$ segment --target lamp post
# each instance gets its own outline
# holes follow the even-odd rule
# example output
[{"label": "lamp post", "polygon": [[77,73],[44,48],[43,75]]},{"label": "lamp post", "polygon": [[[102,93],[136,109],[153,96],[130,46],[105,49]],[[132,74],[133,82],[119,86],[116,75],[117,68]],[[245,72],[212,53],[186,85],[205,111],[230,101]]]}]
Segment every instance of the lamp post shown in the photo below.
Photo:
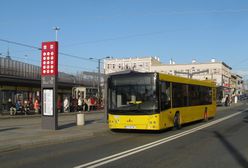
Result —
[{"label": "lamp post", "polygon": [[99,61],[98,62],[98,102],[100,102],[101,96],[101,67],[100,69],[101,64],[101,60],[104,59],[110,58],[110,56],[105,56],[107,57],[100,58],[96,59],[98,58],[92,58],[92,57],[88,59],[95,60]]},{"label": "lamp post", "polygon": [[55,30],[55,36],[56,34],[55,38],[55,41],[58,41],[58,32],[60,29],[60,28],[56,26],[52,28],[54,29],[52,30]]}]

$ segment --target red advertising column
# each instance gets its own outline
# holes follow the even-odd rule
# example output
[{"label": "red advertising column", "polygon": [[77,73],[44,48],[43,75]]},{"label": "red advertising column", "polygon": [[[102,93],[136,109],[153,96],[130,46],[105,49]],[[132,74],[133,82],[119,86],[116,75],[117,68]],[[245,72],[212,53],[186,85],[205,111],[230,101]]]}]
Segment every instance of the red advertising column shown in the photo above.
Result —
[{"label": "red advertising column", "polygon": [[58,43],[57,41],[53,41],[51,42],[43,42],[42,44],[41,59],[41,103],[42,121],[42,125],[41,125],[43,129],[48,129],[57,130],[58,128],[58,118],[56,102],[57,102],[57,89],[58,67]]},{"label": "red advertising column", "polygon": [[42,45],[42,52],[41,59],[42,57],[41,64],[41,75],[44,76],[57,76],[58,74],[58,42],[54,41],[56,42],[43,42]]}]

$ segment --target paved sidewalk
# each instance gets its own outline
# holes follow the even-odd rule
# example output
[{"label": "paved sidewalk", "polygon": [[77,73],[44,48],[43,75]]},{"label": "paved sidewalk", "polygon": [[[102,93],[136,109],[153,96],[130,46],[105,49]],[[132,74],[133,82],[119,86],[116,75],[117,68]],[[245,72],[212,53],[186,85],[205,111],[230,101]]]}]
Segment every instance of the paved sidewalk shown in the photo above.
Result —
[{"label": "paved sidewalk", "polygon": [[47,130],[41,129],[41,117],[28,116],[23,118],[18,118],[0,119],[0,153],[19,149],[49,144],[60,143],[80,139],[91,137],[98,133],[100,133],[108,130],[107,124],[104,121],[104,112],[92,113],[85,113],[85,126],[76,126],[76,113],[72,114],[65,115],[59,116],[59,129],[55,131],[53,130]]},{"label": "paved sidewalk", "polygon": [[227,109],[230,109],[241,106],[241,105],[248,104],[247,101],[239,101],[239,102],[235,104],[236,103],[233,103],[229,106],[217,106],[217,113],[219,111],[223,111]]}]

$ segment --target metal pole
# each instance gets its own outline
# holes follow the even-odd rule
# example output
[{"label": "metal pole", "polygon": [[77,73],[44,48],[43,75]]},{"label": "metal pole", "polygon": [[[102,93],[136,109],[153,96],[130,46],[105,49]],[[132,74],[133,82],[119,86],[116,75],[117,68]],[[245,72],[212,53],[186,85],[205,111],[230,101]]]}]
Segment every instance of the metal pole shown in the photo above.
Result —
[{"label": "metal pole", "polygon": [[58,30],[57,29],[55,30],[56,36],[55,40],[58,41]]},{"label": "metal pole", "polygon": [[58,31],[61,29],[58,27],[54,27],[53,30],[55,30],[55,36],[56,34],[55,39],[57,42],[58,40]]},{"label": "metal pole", "polygon": [[100,77],[101,73],[100,75],[100,63],[101,59],[98,59],[98,100],[100,103],[101,93],[100,84],[101,82],[100,79],[101,81]]}]

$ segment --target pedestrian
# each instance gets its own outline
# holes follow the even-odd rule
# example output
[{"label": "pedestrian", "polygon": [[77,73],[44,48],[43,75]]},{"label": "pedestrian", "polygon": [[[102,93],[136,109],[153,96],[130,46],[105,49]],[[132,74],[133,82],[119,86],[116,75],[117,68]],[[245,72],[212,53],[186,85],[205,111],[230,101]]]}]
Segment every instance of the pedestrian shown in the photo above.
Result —
[{"label": "pedestrian", "polygon": [[24,103],[24,109],[25,115],[29,114],[30,110],[30,102],[27,100],[25,100]]},{"label": "pedestrian", "polygon": [[94,97],[92,97],[90,98],[91,110],[95,110],[96,102]]},{"label": "pedestrian", "polygon": [[67,97],[65,97],[63,104],[64,108],[64,112],[69,112],[69,101]]},{"label": "pedestrian", "polygon": [[60,114],[62,111],[62,102],[60,96],[57,101],[57,109]]},{"label": "pedestrian", "polygon": [[20,100],[19,99],[16,103],[16,113],[18,110],[21,114],[23,112],[23,108]]},{"label": "pedestrian", "polygon": [[83,101],[83,111],[87,111],[88,109],[88,107],[87,98],[84,98]]},{"label": "pedestrian", "polygon": [[34,103],[34,107],[35,113],[39,113],[39,111],[40,107],[39,102],[37,98]]},{"label": "pedestrian", "polygon": [[225,106],[229,106],[230,104],[230,96],[228,95],[226,95],[225,104]]},{"label": "pedestrian", "polygon": [[83,101],[81,97],[79,97],[78,100],[78,111],[82,111],[82,109]]},{"label": "pedestrian", "polygon": [[78,107],[78,99],[74,98],[73,101],[73,110],[74,112],[77,111]]},{"label": "pedestrian", "polygon": [[15,115],[16,113],[16,109],[12,102],[12,101],[9,97],[8,102],[8,104],[7,104],[9,112],[10,112],[10,115]]},{"label": "pedestrian", "polygon": [[87,99],[87,111],[90,111],[95,109],[96,103],[95,99],[92,97],[91,97]]},{"label": "pedestrian", "polygon": [[236,104],[238,100],[238,98],[237,94],[235,94],[234,99],[234,103]]}]

